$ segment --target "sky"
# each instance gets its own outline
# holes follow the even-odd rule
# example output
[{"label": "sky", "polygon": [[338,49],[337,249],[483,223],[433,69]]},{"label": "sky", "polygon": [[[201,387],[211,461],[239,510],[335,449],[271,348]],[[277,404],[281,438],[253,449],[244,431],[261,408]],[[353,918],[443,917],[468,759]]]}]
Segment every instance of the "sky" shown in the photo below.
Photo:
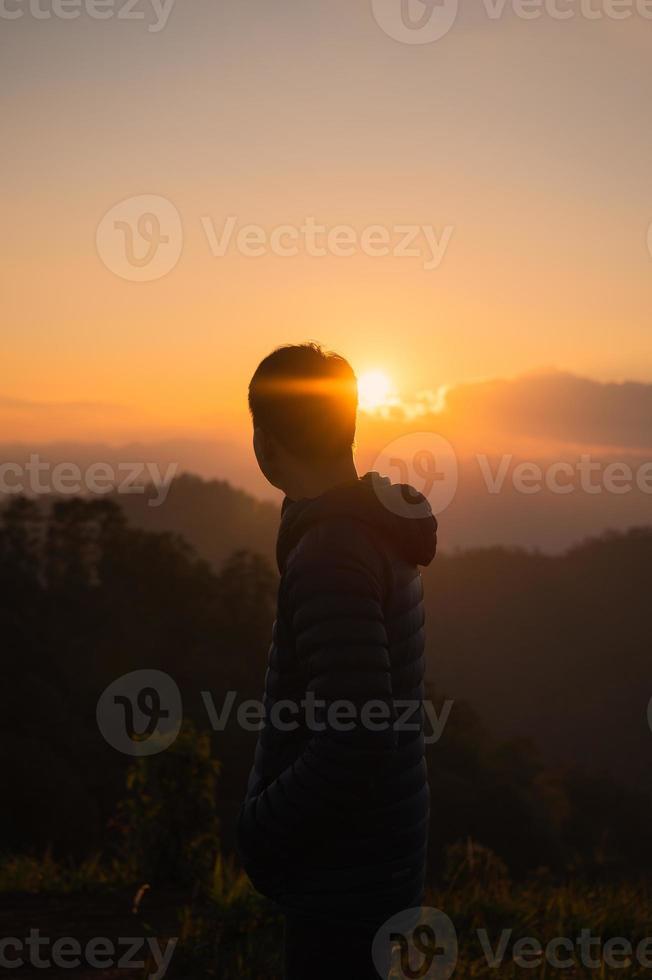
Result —
[{"label": "sky", "polygon": [[[102,9],[82,0],[5,0],[0,6],[3,226],[0,267],[2,315],[0,440],[128,440],[187,436],[245,438],[247,381],[260,358],[280,343],[313,339],[346,355],[359,373],[383,369],[407,401],[417,393],[555,368],[597,382],[652,381],[652,260],[646,239],[652,216],[652,73],[649,68],[652,7],[601,0],[558,0],[530,20],[499,0],[462,0],[451,28],[430,42],[399,23],[400,0],[232,0],[178,0],[165,10],[148,0],[105,0]],[[444,17],[445,11],[410,0],[412,17]],[[549,12],[555,9],[573,13],[563,21]],[[632,16],[614,20],[615,8]]]}]

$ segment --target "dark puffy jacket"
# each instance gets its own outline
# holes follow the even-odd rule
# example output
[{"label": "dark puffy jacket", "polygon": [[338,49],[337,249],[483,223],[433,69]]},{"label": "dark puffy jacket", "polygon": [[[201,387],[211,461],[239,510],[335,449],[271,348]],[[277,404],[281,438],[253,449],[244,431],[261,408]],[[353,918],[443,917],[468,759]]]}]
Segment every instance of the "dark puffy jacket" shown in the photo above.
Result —
[{"label": "dark puffy jacket", "polygon": [[[269,655],[265,694],[266,722],[259,739],[238,831],[240,857],[256,887],[284,907],[337,918],[358,917],[374,919],[420,904],[427,844],[429,797],[423,740],[424,616],[422,583],[417,565],[429,565],[435,554],[437,525],[426,500],[409,487],[393,486],[375,473],[338,487],[313,500],[285,501],[276,552],[281,576],[276,621]],[[323,707],[341,699],[351,704],[332,723]],[[281,701],[304,706],[296,717]],[[313,710],[305,705],[309,697],[316,699]],[[278,718],[269,717],[275,704]]]}]

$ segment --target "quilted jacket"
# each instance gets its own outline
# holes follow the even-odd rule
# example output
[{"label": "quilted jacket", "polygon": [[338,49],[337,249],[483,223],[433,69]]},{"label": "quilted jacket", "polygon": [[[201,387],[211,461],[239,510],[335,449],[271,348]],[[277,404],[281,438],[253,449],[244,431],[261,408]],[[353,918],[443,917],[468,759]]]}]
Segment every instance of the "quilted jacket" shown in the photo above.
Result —
[{"label": "quilted jacket", "polygon": [[424,625],[423,589],[418,566],[429,564],[435,556],[437,523],[425,498],[407,486],[395,485],[375,473],[338,487],[313,500],[284,501],[276,554],[281,578],[265,683],[265,720],[238,825],[238,847],[242,861],[255,886],[286,909],[343,919],[351,917],[378,919],[421,903],[429,817],[429,796],[423,738]]}]

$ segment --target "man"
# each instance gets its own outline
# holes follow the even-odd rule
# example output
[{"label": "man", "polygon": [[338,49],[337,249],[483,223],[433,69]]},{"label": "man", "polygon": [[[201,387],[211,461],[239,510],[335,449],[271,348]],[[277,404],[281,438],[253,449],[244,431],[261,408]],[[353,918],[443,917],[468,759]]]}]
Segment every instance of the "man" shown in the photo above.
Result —
[{"label": "man", "polygon": [[277,615],[268,662],[265,697],[266,717],[239,822],[239,851],[254,885],[286,911],[286,980],[364,980],[379,977],[372,959],[372,942],[379,927],[394,913],[421,905],[429,812],[422,723],[424,623],[423,594],[418,565],[429,565],[436,551],[436,523],[426,500],[409,487],[394,486],[374,473],[359,479],[353,459],[358,383],[345,359],[310,344],[279,348],[261,362],[248,388],[256,459],[267,480],[286,494],[277,545],[280,580]]}]

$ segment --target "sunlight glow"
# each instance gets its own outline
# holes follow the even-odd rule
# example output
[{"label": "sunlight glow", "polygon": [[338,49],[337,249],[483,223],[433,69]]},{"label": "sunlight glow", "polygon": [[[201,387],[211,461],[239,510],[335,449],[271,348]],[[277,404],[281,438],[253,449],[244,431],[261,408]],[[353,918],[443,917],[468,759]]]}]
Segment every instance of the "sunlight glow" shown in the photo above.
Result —
[{"label": "sunlight glow", "polygon": [[394,394],[393,385],[389,378],[383,371],[373,370],[363,373],[358,379],[358,391],[360,408],[366,411],[373,411],[391,404]]}]

